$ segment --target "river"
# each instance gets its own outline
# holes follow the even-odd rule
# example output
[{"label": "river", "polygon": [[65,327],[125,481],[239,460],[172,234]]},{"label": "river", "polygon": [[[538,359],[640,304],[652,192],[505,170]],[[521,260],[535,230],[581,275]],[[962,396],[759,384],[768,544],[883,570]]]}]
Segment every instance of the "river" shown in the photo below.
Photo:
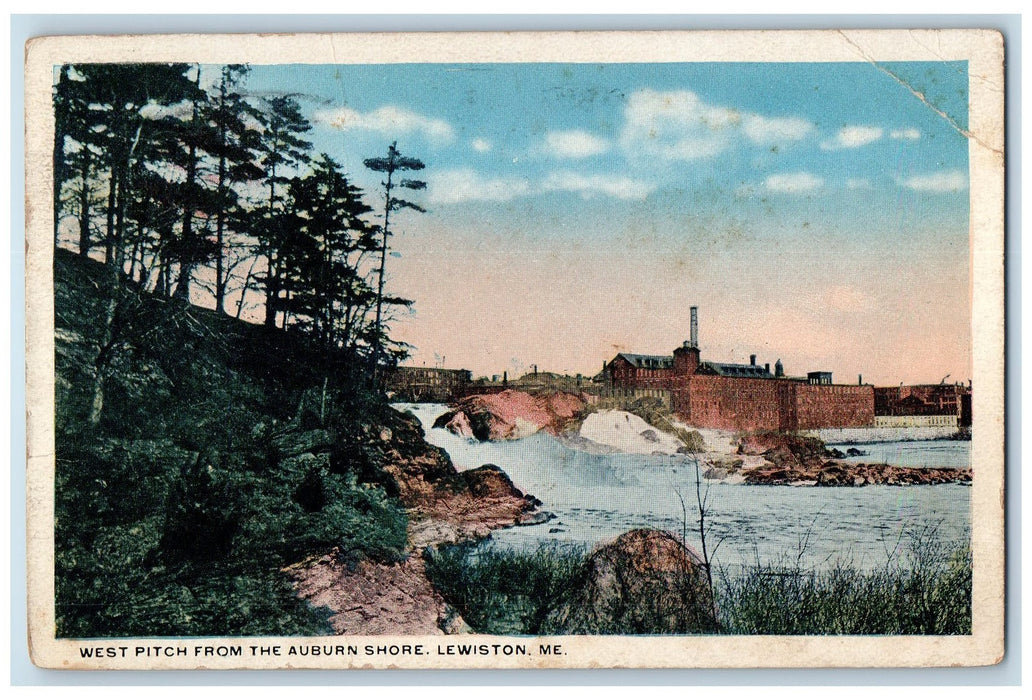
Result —
[{"label": "river", "polygon": [[[806,567],[822,568],[845,562],[866,570],[883,564],[899,544],[915,538],[935,539],[952,548],[970,542],[970,486],[957,484],[929,486],[867,486],[859,488],[823,488],[780,486],[756,486],[703,481],[701,489],[706,505],[707,545],[716,566],[728,569],[755,563],[770,564],[791,559]],[[530,548],[552,543],[591,546],[634,528],[649,527],[686,533],[688,542],[699,549],[695,468],[689,457],[678,455],[594,454],[572,449],[550,435],[539,433],[517,441],[479,443],[431,427],[434,419],[448,409],[444,404],[397,404],[398,410],[409,410],[421,420],[428,442],[446,450],[459,471],[490,463],[501,467],[520,489],[539,498],[556,519],[540,525],[495,531],[488,546]],[[849,445],[870,453],[854,461],[883,462],[905,466],[970,466],[970,443],[947,441]]]},{"label": "river", "polygon": [[942,467],[965,468],[971,466],[970,441],[944,440],[929,440],[925,441],[902,441],[853,444],[835,444],[829,443],[826,447],[839,449],[844,453],[852,447],[864,451],[866,455],[855,457],[846,457],[844,461],[868,463],[883,463],[897,466],[916,467]]}]

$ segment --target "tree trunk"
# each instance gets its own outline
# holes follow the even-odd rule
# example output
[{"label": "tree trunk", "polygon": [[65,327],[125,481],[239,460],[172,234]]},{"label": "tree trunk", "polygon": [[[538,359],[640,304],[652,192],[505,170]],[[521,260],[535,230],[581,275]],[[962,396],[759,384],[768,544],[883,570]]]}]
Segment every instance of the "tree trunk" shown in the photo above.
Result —
[{"label": "tree trunk", "polygon": [[92,192],[89,182],[91,171],[91,160],[88,155],[83,157],[82,166],[80,171],[81,181],[81,187],[79,193],[80,206],[79,217],[79,251],[81,256],[88,256],[91,247],[90,230],[90,196]]},{"label": "tree trunk", "polygon": [[118,177],[117,168],[112,164],[109,180],[108,197],[106,216],[105,261],[109,265],[114,264],[113,255],[115,244],[115,222],[116,194]]},{"label": "tree trunk", "polygon": [[94,427],[98,425],[102,416],[105,388],[105,379],[114,352],[115,338],[115,321],[118,309],[120,276],[121,270],[111,263],[106,269],[103,280],[103,284],[106,288],[107,296],[103,317],[101,338],[97,357],[94,363],[94,372],[93,383],[88,421],[89,425]]},{"label": "tree trunk", "polygon": [[[266,278],[266,309],[264,325],[270,328],[274,328],[276,324],[277,303],[279,291],[278,274],[276,270],[275,249],[275,243],[269,239],[267,243],[267,254],[268,266]],[[271,239],[271,233],[275,226],[274,220],[275,214],[275,184],[276,170],[275,165],[271,168],[270,179],[269,226],[267,234]]]},{"label": "tree trunk", "polygon": [[224,245],[225,193],[224,181],[225,175],[225,157],[221,155],[219,163],[218,185],[219,193],[219,201],[217,213],[216,232],[217,253],[216,260],[216,287],[215,291],[216,301],[216,310],[221,313],[225,313],[226,275],[224,259],[225,254]]},{"label": "tree trunk", "polygon": [[253,274],[254,267],[257,262],[258,256],[254,256],[251,261],[251,265],[245,278],[240,298],[238,303],[235,317],[239,319],[242,313],[242,309],[246,298],[246,295],[249,290]]},{"label": "tree trunk", "polygon": [[379,386],[379,366],[382,347],[382,306],[385,277],[385,269],[389,230],[389,215],[391,208],[391,195],[393,168],[387,170],[387,179],[385,185],[385,207],[383,231],[383,238],[378,278],[378,287],[376,300],[375,323],[374,350],[372,357],[371,386],[375,391]]},{"label": "tree trunk", "polygon": [[182,225],[181,252],[179,263],[179,273],[174,296],[181,299],[188,300],[196,247],[193,230],[194,204],[193,189],[196,178],[196,145],[191,145],[189,149],[185,189],[187,196],[184,205],[184,213]]},{"label": "tree trunk", "polygon": [[219,109],[219,141],[220,149],[217,180],[218,201],[217,206],[216,237],[217,246],[216,267],[216,286],[215,290],[216,304],[216,312],[225,313],[226,272],[224,265],[224,232],[226,201],[226,158],[225,151],[227,147],[226,109],[227,89],[227,69],[223,68],[219,92],[220,96]]}]

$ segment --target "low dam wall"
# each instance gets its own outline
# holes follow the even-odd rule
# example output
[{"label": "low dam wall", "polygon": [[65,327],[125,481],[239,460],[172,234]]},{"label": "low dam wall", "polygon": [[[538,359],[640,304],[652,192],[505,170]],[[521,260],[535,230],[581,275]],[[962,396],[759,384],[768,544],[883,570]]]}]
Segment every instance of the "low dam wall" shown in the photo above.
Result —
[{"label": "low dam wall", "polygon": [[839,428],[802,431],[806,435],[819,438],[827,444],[887,442],[949,439],[958,433],[957,427],[941,426],[940,427],[848,428]]}]

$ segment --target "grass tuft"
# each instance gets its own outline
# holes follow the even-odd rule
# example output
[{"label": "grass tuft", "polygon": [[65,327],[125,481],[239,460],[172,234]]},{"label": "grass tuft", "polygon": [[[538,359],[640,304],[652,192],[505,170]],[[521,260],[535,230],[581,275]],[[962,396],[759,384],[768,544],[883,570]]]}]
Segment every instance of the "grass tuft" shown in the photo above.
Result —
[{"label": "grass tuft", "polygon": [[553,545],[528,552],[500,549],[478,549],[472,544],[461,544],[428,551],[427,574],[443,597],[461,612],[466,622],[478,633],[504,635],[541,635],[548,614],[557,602],[564,600],[582,574],[586,553],[582,547]]},{"label": "grass tuft", "polygon": [[[905,548],[890,557],[884,566],[867,572],[844,562],[819,571],[802,569],[797,563],[754,565],[734,574],[723,573],[715,584],[719,618],[716,633],[737,635],[970,635],[972,564],[970,548],[950,549],[932,534],[913,535]],[[584,548],[551,546],[532,551],[492,549],[482,550],[468,544],[432,551],[428,559],[428,573],[435,586],[477,633],[521,635],[568,634],[572,631],[552,628],[556,619],[548,614],[565,604],[582,580],[587,553]],[[605,629],[608,634],[642,634],[649,630],[613,628]],[[647,613],[650,601],[626,601]]]}]

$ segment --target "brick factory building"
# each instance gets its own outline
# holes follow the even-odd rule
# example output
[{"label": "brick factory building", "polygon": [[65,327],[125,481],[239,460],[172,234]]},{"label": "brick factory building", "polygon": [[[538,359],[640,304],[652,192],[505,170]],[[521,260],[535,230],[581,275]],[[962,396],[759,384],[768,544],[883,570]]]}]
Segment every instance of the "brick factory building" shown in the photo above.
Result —
[{"label": "brick factory building", "polygon": [[669,356],[644,355],[621,353],[608,362],[603,371],[603,390],[606,395],[628,398],[653,398],[660,401],[692,427],[749,430],[798,430],[828,428],[869,427],[874,425],[874,388],[869,385],[834,385],[831,372],[809,372],[806,377],[787,377],[779,359],[772,374],[769,365],[756,365],[756,355],[751,356],[749,365],[703,361],[698,346],[697,307],[691,307],[691,338]]},{"label": "brick factory building", "polygon": [[971,389],[970,385],[941,383],[924,385],[901,385],[897,387],[879,387],[875,389],[875,407],[876,423],[882,426],[899,425],[948,425],[965,427],[972,425],[971,402]]}]

